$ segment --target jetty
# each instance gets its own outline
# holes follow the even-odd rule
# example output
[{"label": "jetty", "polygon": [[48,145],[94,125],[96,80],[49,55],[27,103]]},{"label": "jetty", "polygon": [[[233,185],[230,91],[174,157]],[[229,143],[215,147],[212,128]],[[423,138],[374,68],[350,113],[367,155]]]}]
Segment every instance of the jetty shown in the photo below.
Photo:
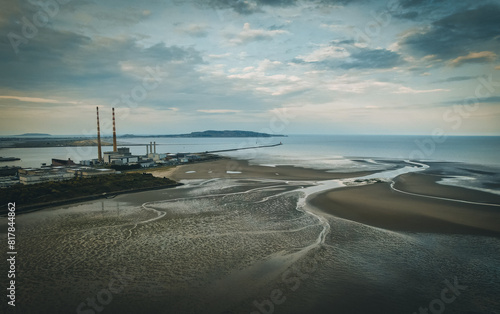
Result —
[{"label": "jetty", "polygon": [[274,147],[278,146],[283,145],[281,141],[280,143],[276,144],[266,145],[257,146],[240,148],[229,149],[221,150],[210,151],[200,152],[203,153],[217,153],[235,151],[241,150],[256,149],[261,148]]}]

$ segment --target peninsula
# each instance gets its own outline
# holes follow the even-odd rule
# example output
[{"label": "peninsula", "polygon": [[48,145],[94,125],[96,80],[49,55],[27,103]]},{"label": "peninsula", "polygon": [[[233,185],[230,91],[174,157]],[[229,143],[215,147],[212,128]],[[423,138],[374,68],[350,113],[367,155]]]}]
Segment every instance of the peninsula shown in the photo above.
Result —
[{"label": "peninsula", "polygon": [[199,132],[192,132],[188,134],[183,134],[161,135],[141,135],[127,134],[118,137],[125,138],[131,138],[154,137],[179,138],[202,138],[206,137],[217,138],[230,138],[253,137],[286,137],[286,135],[274,134],[263,133],[250,131],[234,130],[225,130],[221,131],[211,130]]}]

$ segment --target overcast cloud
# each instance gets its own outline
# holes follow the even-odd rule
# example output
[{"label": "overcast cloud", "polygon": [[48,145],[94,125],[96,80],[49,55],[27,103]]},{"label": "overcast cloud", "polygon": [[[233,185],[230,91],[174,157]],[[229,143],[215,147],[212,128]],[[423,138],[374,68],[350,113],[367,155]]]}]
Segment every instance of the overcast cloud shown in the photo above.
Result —
[{"label": "overcast cloud", "polygon": [[[36,132],[56,134],[82,134],[94,128],[95,107],[99,106],[104,115],[114,106],[117,112],[120,133],[167,134],[216,129],[241,129],[257,131],[269,126],[279,111],[286,110],[292,118],[282,133],[430,134],[437,127],[455,134],[500,134],[500,4],[496,1],[459,1],[401,0],[380,1],[358,0],[221,0],[123,1],[57,0],[28,1],[6,0],[0,13],[0,135]],[[451,107],[458,111],[468,99],[477,99],[477,105],[468,111],[459,130],[451,129],[443,117]]]}]

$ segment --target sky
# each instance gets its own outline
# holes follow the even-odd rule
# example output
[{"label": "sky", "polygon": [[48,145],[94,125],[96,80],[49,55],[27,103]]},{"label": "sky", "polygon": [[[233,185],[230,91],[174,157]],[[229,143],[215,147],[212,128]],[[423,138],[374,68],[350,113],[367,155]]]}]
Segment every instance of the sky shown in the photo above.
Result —
[{"label": "sky", "polygon": [[500,135],[500,1],[410,0],[234,0],[154,0],[142,1],[120,0],[97,1],[83,0],[3,0],[0,16],[0,135],[31,133],[67,134],[89,136],[96,133],[95,110],[99,107],[103,134],[111,133],[111,107],[115,108],[118,134],[170,134],[209,130],[243,130],[282,134],[357,134]]}]

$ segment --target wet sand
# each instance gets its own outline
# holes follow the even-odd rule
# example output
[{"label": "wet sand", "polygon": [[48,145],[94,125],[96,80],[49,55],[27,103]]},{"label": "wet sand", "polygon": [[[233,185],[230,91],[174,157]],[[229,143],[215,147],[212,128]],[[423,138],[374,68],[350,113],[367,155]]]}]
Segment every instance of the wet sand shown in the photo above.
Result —
[{"label": "wet sand", "polygon": [[253,178],[266,179],[289,180],[319,180],[338,179],[368,175],[375,172],[364,171],[362,172],[327,172],[323,170],[310,169],[291,166],[279,166],[273,167],[253,165],[249,165],[248,161],[232,159],[222,159],[214,161],[181,165],[171,169],[156,171],[152,171],[152,175],[161,177],[165,176],[177,181],[187,179],[204,179],[223,178],[230,179]]},{"label": "wet sand", "polygon": [[408,173],[398,177],[393,181],[395,182],[394,186],[396,189],[413,193],[426,195],[444,198],[448,198],[468,201],[500,204],[500,195],[464,188],[439,184],[436,182],[447,176],[433,174],[433,171],[425,171],[421,173]]},{"label": "wet sand", "polygon": [[[324,212],[338,217],[385,229],[397,231],[426,232],[452,234],[490,234],[500,237],[500,207],[453,201],[406,194],[393,190],[388,183],[379,183],[370,185],[338,189],[313,196],[310,200],[310,204]],[[462,200],[469,202],[485,202],[493,204],[500,204],[500,197],[487,193],[456,187],[442,185],[435,183],[439,177],[418,173],[409,173],[396,178],[394,187],[401,191],[429,196]]]},{"label": "wet sand", "polygon": [[[478,305],[486,304],[497,305],[498,287],[489,282],[498,272],[497,252],[500,248],[498,237],[500,233],[499,207],[468,204],[404,194],[393,190],[388,182],[340,188],[311,196],[306,205],[300,208],[308,189],[321,186],[321,180],[363,176],[367,173],[334,173],[302,168],[249,166],[246,161],[220,160],[152,171],[158,176],[165,176],[179,180],[195,179],[177,188],[120,195],[114,198],[44,210],[19,216],[16,221],[19,252],[18,310],[24,313],[63,313],[93,311],[87,300],[99,297],[104,313],[259,313],[412,313],[436,298],[443,288],[443,280],[458,277],[460,282],[474,288],[474,293],[465,292],[452,304],[446,304],[447,313],[488,310]],[[426,171],[397,177],[396,187],[412,193],[428,193],[440,197],[461,197],[473,201],[485,200],[483,193],[436,184],[437,177],[425,175]],[[121,291],[108,300],[104,294],[117,275],[126,278]],[[275,289],[283,291],[284,303],[268,306]],[[0,308],[6,312],[5,302]]]}]

